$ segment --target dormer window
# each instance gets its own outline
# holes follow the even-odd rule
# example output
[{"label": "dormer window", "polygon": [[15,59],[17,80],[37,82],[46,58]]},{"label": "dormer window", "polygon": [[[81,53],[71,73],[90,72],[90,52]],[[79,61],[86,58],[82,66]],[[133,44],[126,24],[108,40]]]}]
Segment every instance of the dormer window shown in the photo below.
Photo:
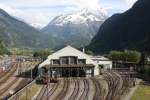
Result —
[{"label": "dormer window", "polygon": [[61,59],[61,64],[69,64],[69,60],[68,57],[63,57],[59,58]]},{"label": "dormer window", "polygon": [[77,64],[77,57],[75,57],[71,56],[70,59],[70,64]]},{"label": "dormer window", "polygon": [[51,61],[54,63],[52,64],[60,64],[60,61],[56,59]]}]

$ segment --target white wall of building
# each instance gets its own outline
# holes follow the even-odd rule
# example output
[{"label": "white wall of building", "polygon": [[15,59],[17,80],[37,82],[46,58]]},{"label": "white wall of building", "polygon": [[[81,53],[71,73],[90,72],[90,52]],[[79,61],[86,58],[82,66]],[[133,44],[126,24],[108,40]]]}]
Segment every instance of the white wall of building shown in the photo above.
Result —
[{"label": "white wall of building", "polygon": [[43,66],[52,64],[52,60],[55,59],[59,59],[60,57],[69,56],[74,56],[78,58],[79,59],[86,59],[86,64],[93,64],[95,66],[94,71],[94,75],[99,75],[99,70],[101,65],[102,67],[103,65],[104,69],[112,69],[112,61],[107,58],[103,56],[90,56],[70,46],[68,46],[56,52],[51,55],[48,56],[48,57],[44,62],[39,65],[39,68],[43,67]]},{"label": "white wall of building", "polygon": [[99,73],[98,64],[92,60],[90,56],[74,48],[70,46],[68,46],[56,52],[51,55],[49,55],[47,59],[42,63],[39,65],[39,69],[46,65],[52,64],[52,59],[59,59],[60,57],[67,56],[74,56],[78,58],[79,59],[86,59],[86,64],[93,64],[95,66],[94,71],[94,75],[99,75]]},{"label": "white wall of building", "polygon": [[101,56],[91,56],[91,58],[94,62],[98,64],[98,66],[103,66],[105,70],[106,69],[112,69],[112,61],[105,57]]},{"label": "white wall of building", "polygon": [[67,56],[75,56],[79,59],[86,59],[86,64],[91,64],[96,65],[98,64],[94,62],[89,56],[74,48],[70,46],[68,46],[60,50],[55,53],[51,54],[53,55],[48,56],[47,60],[46,60],[38,66],[41,67],[46,65],[51,64],[52,64],[51,60],[54,59],[59,59],[60,57]]}]

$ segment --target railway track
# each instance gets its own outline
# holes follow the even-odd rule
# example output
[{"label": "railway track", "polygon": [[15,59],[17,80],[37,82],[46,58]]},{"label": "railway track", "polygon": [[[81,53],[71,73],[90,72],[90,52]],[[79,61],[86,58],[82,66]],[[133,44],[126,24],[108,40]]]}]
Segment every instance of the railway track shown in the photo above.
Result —
[{"label": "railway track", "polygon": [[5,98],[4,94],[7,95],[5,94],[10,94],[8,93],[10,89],[10,87],[11,89],[14,84],[15,86],[15,82],[16,84],[19,80],[19,78],[15,77],[17,67],[19,66],[18,62],[17,64],[14,64],[11,70],[10,69],[10,73],[9,71],[6,76],[3,77],[0,81],[1,81],[0,84],[0,98]]},{"label": "railway track", "polygon": [[71,95],[68,100],[76,100],[76,96],[77,98],[79,91],[78,93],[79,89],[79,84],[78,79],[73,79],[73,80],[75,84],[74,90],[73,91]]},{"label": "railway track", "polygon": [[[121,97],[128,90],[129,87],[129,84],[130,84],[128,79],[127,79],[128,77],[123,77],[117,73],[115,72],[112,72],[112,74],[114,74],[117,78],[116,79],[118,79],[118,81],[115,82],[118,82],[118,84],[120,84],[120,86],[118,86],[118,88],[116,87],[116,89],[114,93],[113,98],[114,98],[114,100],[120,100]],[[121,81],[119,82],[119,81]],[[120,80],[119,80],[120,79]],[[117,84],[117,83],[116,84]]]},{"label": "railway track", "polygon": [[109,90],[107,96],[106,95],[106,100],[114,100],[114,97],[116,89],[116,85],[119,85],[117,83],[117,79],[113,78],[116,77],[109,72],[107,72],[107,77],[105,77],[108,84]]},{"label": "railway track", "polygon": [[128,79],[126,78],[128,77],[122,77],[123,81],[123,84],[121,90],[119,94],[120,94],[120,96],[124,94],[124,93],[128,91],[129,87],[129,83],[130,84]]},{"label": "railway track", "polygon": [[123,77],[119,77],[121,76],[116,73],[117,72],[112,72],[110,73],[114,76],[116,77],[114,77],[116,81],[114,83],[114,88],[115,90],[113,94],[112,98],[114,98],[114,100],[119,100],[121,89],[122,91],[123,83],[127,83],[123,81],[122,78]]},{"label": "railway track", "polygon": [[83,92],[80,97],[79,100],[88,100],[89,87],[89,83],[87,79],[83,79],[84,84],[84,88]]},{"label": "railway track", "polygon": [[[127,81],[123,80],[122,76],[121,78],[120,75],[116,74],[118,73],[112,72],[105,72],[105,75],[104,75],[106,82],[107,80],[109,91],[108,89],[108,93],[105,99],[106,100],[119,100],[120,96],[121,98],[121,93],[124,93],[124,91],[122,91],[122,90],[125,85],[126,83],[127,85]],[[126,86],[125,88],[127,88]]]},{"label": "railway track", "polygon": [[66,96],[69,85],[69,81],[70,82],[68,79],[64,79],[64,85],[62,91],[60,91],[60,92],[55,99],[56,100],[60,100],[64,99],[65,95]]},{"label": "railway track", "polygon": [[0,85],[4,84],[9,78],[10,77],[14,74],[17,68],[16,66],[18,66],[18,64],[14,64],[10,70],[1,78],[0,79]]},{"label": "railway track", "polygon": [[4,93],[8,91],[11,86],[16,82],[19,80],[16,78],[15,79],[10,82],[12,83],[10,83],[6,86],[0,90],[0,95],[1,97]]},{"label": "railway track", "polygon": [[[115,99],[118,92],[119,94],[120,89],[122,85],[120,86],[119,87],[120,81],[120,77],[115,74],[111,73],[107,73],[105,76],[107,82],[109,87],[109,90],[107,95],[105,99],[102,92],[102,88],[100,83],[98,79],[94,78],[89,79],[93,84],[95,88],[94,89],[95,93],[94,91],[94,95],[92,99],[93,100],[118,100],[116,99]],[[47,88],[42,89],[40,94],[37,100],[54,100],[52,99],[57,100],[65,100],[64,98],[66,97],[69,85],[70,80],[66,79],[62,80],[64,81],[63,85],[62,90],[61,89],[57,95],[56,96],[58,85],[59,87],[59,83],[55,84],[54,83],[51,89],[50,89],[48,93],[46,91]],[[88,79],[85,78],[81,79],[77,79],[73,78],[74,87],[72,92],[68,98],[68,100],[77,100],[75,99],[82,100],[88,100],[88,99],[90,100],[90,98],[88,98],[88,94],[90,89],[88,88],[90,88]],[[83,91],[81,92],[79,88],[80,88],[80,82],[83,81]]]},{"label": "railway track", "polygon": [[100,84],[98,80],[94,78],[90,79],[93,81],[95,88],[95,92],[94,96],[92,100],[105,100],[103,99],[101,93],[102,95],[101,89],[102,89]]},{"label": "railway track", "polygon": [[47,87],[48,86],[44,85],[41,90],[36,99],[34,100],[42,100],[43,97],[46,91]]},{"label": "railway track", "polygon": [[[118,74],[115,72],[105,72],[104,74],[104,78],[108,85],[108,93],[107,91],[104,95],[103,89],[104,90],[102,86],[103,86],[98,78],[88,78],[90,79],[84,78],[72,78],[71,80],[66,78],[65,78],[57,83],[51,84],[50,84],[50,88],[48,88],[49,85],[44,85],[41,90],[36,99],[34,100],[66,100],[67,97],[67,100],[120,100],[120,97],[125,91],[128,87],[128,85],[126,77],[122,77]],[[12,84],[10,84],[5,88],[7,88]],[[91,97],[89,96],[91,93]],[[73,85],[71,83],[72,81]],[[92,84],[92,86],[89,85]],[[0,93],[1,95],[1,90]],[[70,91],[72,92],[69,92]]]},{"label": "railway track", "polygon": [[39,94],[38,95],[35,100],[49,100],[56,90],[59,84],[60,83],[56,83],[52,85],[51,84],[51,89],[49,91],[48,86],[49,85],[44,85],[41,90]]},{"label": "railway track", "polygon": [[56,83],[55,83],[48,93],[48,100],[51,100],[51,98],[56,91],[60,83],[60,82]]},{"label": "railway track", "polygon": [[[5,71],[0,73],[0,79],[6,76],[12,69],[10,68]],[[13,63],[13,65],[14,65],[14,64]]]}]

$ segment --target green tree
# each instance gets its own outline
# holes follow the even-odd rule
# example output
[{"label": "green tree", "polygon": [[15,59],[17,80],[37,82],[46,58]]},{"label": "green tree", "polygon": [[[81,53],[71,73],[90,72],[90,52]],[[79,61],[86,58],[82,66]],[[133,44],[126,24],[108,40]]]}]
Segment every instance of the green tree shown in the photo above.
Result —
[{"label": "green tree", "polygon": [[127,50],[123,52],[119,51],[111,51],[110,54],[111,59],[114,60],[125,61],[132,62],[139,63],[141,57],[141,53],[136,51]]},{"label": "green tree", "polygon": [[0,55],[4,55],[5,54],[10,55],[10,54],[9,50],[5,47],[4,43],[0,40]]},{"label": "green tree", "polygon": [[122,58],[122,52],[118,51],[111,51],[110,54],[111,59],[114,60],[121,60]]},{"label": "green tree", "polygon": [[124,59],[125,59],[129,62],[134,62],[139,63],[140,62],[141,54],[140,52],[128,50],[129,51],[125,51],[124,54]]},{"label": "green tree", "polygon": [[39,57],[43,59],[43,60],[47,58],[51,53],[51,50],[42,50],[38,51],[35,51],[33,55],[35,57]]}]

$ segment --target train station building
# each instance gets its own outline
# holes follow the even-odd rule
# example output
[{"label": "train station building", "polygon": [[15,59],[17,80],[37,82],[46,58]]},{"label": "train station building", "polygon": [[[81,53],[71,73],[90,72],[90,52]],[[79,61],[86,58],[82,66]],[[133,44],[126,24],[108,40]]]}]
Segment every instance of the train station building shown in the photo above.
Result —
[{"label": "train station building", "polygon": [[60,77],[91,77],[95,75],[99,75],[99,66],[96,62],[92,60],[90,56],[86,54],[85,53],[78,50],[77,49],[70,46],[67,46],[60,50],[48,56],[48,57],[44,62],[39,65],[38,70],[39,68],[39,73],[42,74],[43,72],[47,72],[50,76],[56,75]]}]

